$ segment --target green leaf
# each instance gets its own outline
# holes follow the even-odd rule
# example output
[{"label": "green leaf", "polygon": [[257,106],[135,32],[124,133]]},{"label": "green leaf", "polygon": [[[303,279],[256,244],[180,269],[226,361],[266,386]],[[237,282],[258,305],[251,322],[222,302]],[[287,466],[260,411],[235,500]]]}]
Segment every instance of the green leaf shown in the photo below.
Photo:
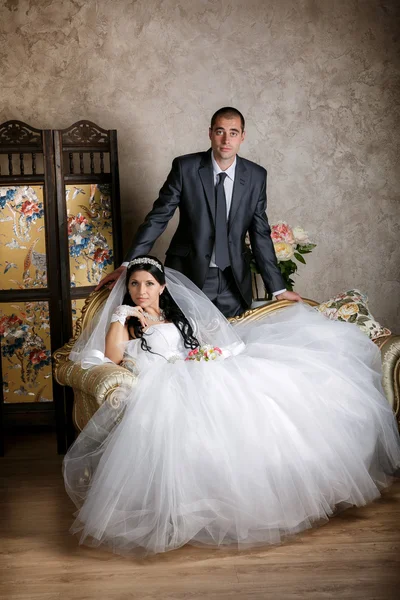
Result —
[{"label": "green leaf", "polygon": [[295,252],[294,255],[296,259],[300,262],[304,264],[306,264],[306,262],[303,256],[302,256],[297,252]]},{"label": "green leaf", "polygon": [[288,275],[293,275],[293,273],[296,273],[297,269],[297,265],[293,263],[290,265],[286,265],[283,267],[281,267],[282,263],[279,263],[280,268],[283,276]]},{"label": "green leaf", "polygon": [[308,249],[305,247],[298,247],[297,250],[298,253],[302,254],[306,254],[311,253],[312,250]]},{"label": "green leaf", "polygon": [[347,322],[354,323],[357,321],[357,316],[358,315],[355,314],[351,315]]},{"label": "green leaf", "polygon": [[259,271],[257,266],[255,262],[251,262],[250,265],[251,272],[255,274],[259,274]]},{"label": "green leaf", "polygon": [[359,316],[358,317],[358,322],[361,323],[365,323],[369,321],[370,320],[369,317],[361,315]]}]

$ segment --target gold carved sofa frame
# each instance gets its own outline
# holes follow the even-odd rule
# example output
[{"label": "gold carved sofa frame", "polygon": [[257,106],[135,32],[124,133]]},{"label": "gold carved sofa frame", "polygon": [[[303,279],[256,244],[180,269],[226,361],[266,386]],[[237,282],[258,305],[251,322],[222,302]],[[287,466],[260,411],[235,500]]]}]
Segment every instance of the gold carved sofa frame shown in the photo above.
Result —
[{"label": "gold carved sofa frame", "polygon": [[[84,370],[79,364],[69,360],[70,351],[80,333],[93,318],[98,310],[102,307],[110,292],[104,288],[98,292],[94,292],[88,297],[82,310],[82,315],[77,322],[74,336],[68,343],[54,353],[53,358],[54,375],[59,384],[72,387],[74,392],[73,415],[73,422],[77,431],[81,431],[99,407],[105,402],[117,408],[122,385],[135,386],[137,378],[132,372],[123,366],[107,363]],[[383,385],[386,396],[400,423],[400,335],[390,335],[375,341],[381,352],[383,371]],[[284,300],[274,302],[246,312],[242,315],[231,320],[231,322],[246,321],[256,321],[262,317],[275,311],[284,309],[292,303]],[[305,300],[311,307],[319,304],[312,300]]]}]

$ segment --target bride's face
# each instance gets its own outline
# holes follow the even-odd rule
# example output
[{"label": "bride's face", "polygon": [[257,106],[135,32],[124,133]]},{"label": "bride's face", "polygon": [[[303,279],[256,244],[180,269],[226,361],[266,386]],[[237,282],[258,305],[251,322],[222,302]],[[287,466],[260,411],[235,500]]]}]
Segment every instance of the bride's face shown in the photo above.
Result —
[{"label": "bride's face", "polygon": [[142,271],[136,271],[131,274],[128,284],[128,291],[133,302],[138,306],[140,306],[145,309],[150,308],[159,309],[159,298],[164,289],[165,285],[161,285],[149,272],[140,270]]}]

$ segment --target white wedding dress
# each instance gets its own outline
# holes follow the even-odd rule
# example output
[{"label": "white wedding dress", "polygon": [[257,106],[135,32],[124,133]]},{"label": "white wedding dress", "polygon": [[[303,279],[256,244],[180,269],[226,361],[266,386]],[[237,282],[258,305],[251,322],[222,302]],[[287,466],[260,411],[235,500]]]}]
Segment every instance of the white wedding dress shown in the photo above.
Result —
[{"label": "white wedding dress", "polygon": [[147,340],[153,353],[141,351],[140,340],[130,341],[126,351],[135,362],[140,374],[134,389],[124,391],[119,412],[105,403],[97,412],[65,456],[64,473],[67,491],[79,509],[71,531],[80,532],[81,541],[92,545],[107,544],[120,554],[139,549],[145,552],[163,552],[177,548],[187,543],[213,545],[233,544],[239,548],[279,542],[286,535],[296,533],[332,515],[337,508],[371,503],[392,480],[391,475],[400,464],[399,438],[394,416],[381,388],[380,351],[355,325],[329,321],[308,306],[297,304],[253,324],[235,327],[245,345],[241,352],[212,362],[188,362],[180,333],[173,324],[162,324],[149,328]]}]

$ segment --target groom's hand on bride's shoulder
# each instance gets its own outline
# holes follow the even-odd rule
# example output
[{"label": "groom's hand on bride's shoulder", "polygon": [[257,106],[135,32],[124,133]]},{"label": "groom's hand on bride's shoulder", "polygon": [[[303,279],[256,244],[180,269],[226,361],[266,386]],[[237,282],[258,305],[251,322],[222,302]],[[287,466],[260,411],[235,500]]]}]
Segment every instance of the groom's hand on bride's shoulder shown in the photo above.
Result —
[{"label": "groom's hand on bride's shoulder", "polygon": [[109,289],[112,289],[120,275],[126,271],[126,267],[121,265],[121,266],[116,269],[111,273],[104,277],[99,283],[95,289],[96,292],[104,286],[108,284]]},{"label": "groom's hand on bride's shoulder", "polygon": [[288,300],[297,302],[302,301],[302,297],[297,293],[292,291],[285,291],[275,296],[277,300]]}]

